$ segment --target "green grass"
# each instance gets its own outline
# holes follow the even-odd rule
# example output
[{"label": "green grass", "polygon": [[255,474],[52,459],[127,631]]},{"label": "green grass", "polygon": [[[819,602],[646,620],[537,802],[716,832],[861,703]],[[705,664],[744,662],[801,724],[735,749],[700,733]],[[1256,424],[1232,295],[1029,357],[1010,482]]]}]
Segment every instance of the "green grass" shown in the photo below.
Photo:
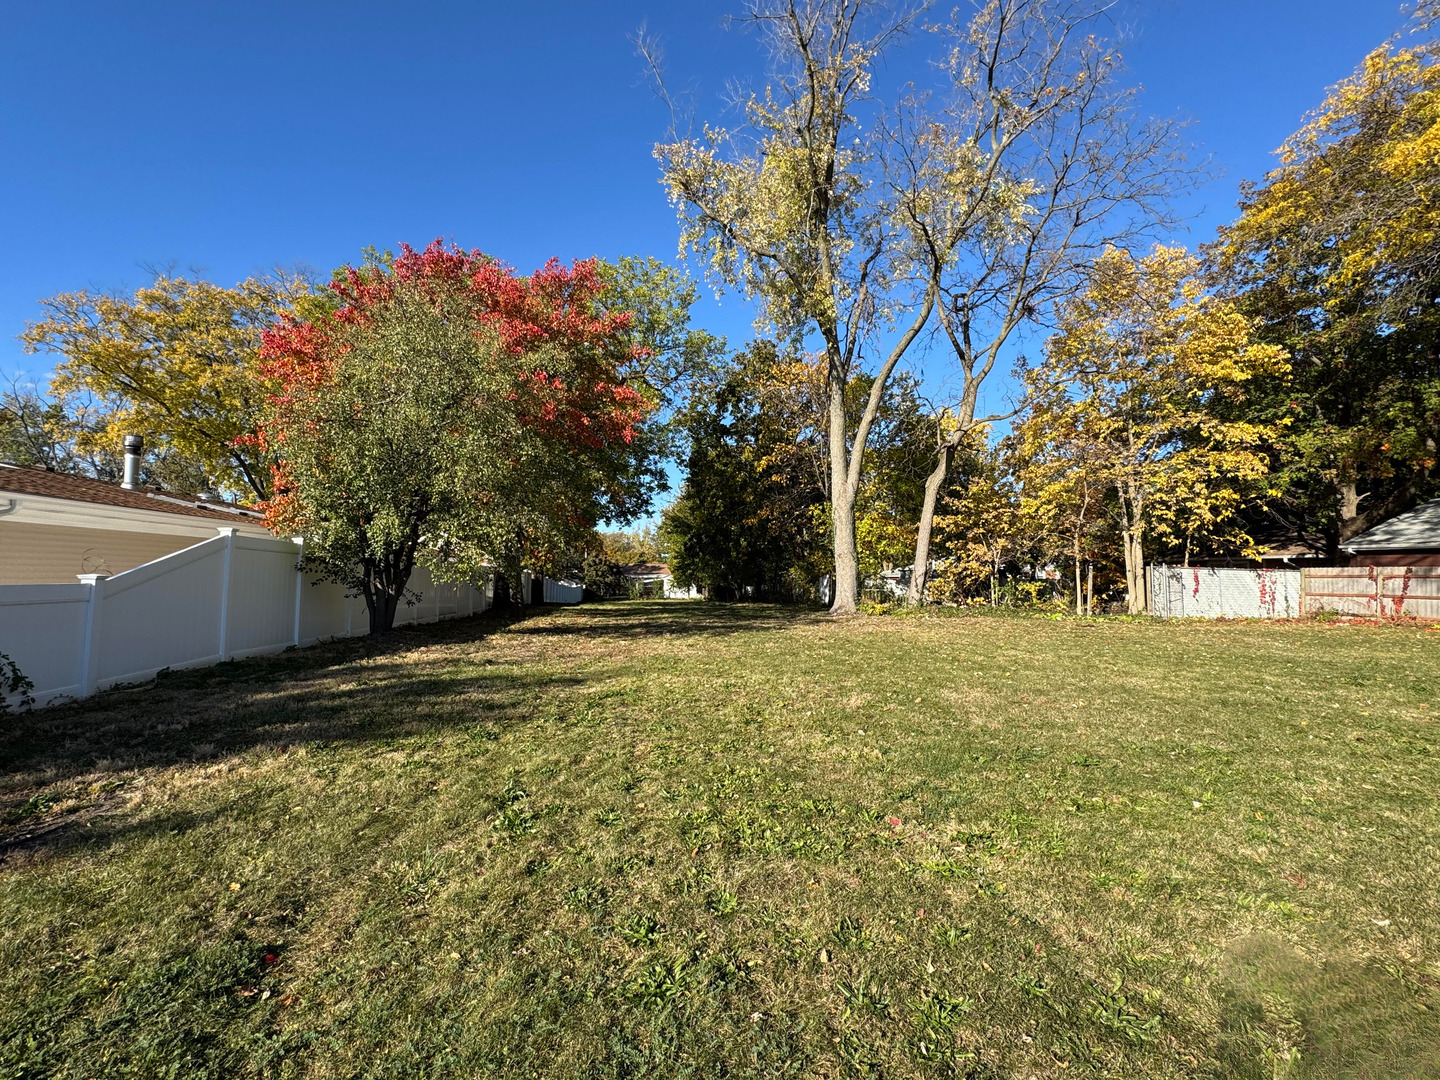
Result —
[{"label": "green grass", "polygon": [[829,619],[780,609],[657,602],[585,606],[507,623],[485,617],[163,678],[154,686],[13,720],[0,755],[0,1077],[1266,1077],[1440,1076],[1439,736],[1431,700],[1440,681],[1440,635],[1416,629],[965,617]]}]

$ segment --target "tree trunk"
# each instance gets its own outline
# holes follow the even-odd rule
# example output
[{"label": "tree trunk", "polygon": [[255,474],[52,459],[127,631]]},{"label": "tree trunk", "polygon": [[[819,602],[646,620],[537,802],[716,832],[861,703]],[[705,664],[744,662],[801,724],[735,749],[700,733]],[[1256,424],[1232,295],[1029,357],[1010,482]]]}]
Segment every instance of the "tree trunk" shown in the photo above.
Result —
[{"label": "tree trunk", "polygon": [[383,591],[376,595],[376,601],[372,604],[367,597],[367,606],[369,614],[369,633],[374,634],[387,632],[392,629],[400,598],[399,594]]},{"label": "tree trunk", "polygon": [[[848,433],[846,394],[851,358],[842,347],[838,325],[819,327],[826,340],[828,412],[827,431],[831,485],[830,494],[835,565],[835,597],[830,609],[831,616],[850,616],[856,614],[859,588],[858,559],[854,512],[856,496],[862,480],[863,456],[871,427],[879,411],[890,375],[905,352],[923,329],[935,307],[938,286],[933,279],[926,290],[923,303],[872,381],[869,399],[854,431],[852,448]],[[852,337],[849,347],[852,353],[856,342]]]},{"label": "tree trunk", "polygon": [[1085,600],[1085,615],[1088,617],[1093,615],[1093,597],[1094,575],[1094,566],[1093,561],[1087,561],[1086,599]]},{"label": "tree trunk", "polygon": [[366,558],[361,560],[362,581],[361,591],[366,601],[369,618],[369,632],[373,634],[386,632],[392,629],[399,602],[403,597],[413,569],[419,540],[417,525],[402,546],[379,558]]},{"label": "tree trunk", "polygon": [[856,614],[858,597],[858,550],[856,538],[854,510],[855,496],[845,485],[832,490],[832,516],[834,532],[833,542],[835,567],[834,600],[829,610],[831,616],[848,616]]},{"label": "tree trunk", "polygon": [[1345,541],[1362,531],[1354,525],[1359,517],[1359,496],[1355,479],[1337,482],[1337,486],[1339,498],[1340,540]]},{"label": "tree trunk", "polygon": [[1083,607],[1083,599],[1081,573],[1081,554],[1079,537],[1078,533],[1074,536],[1073,550],[1075,597],[1075,608],[1077,616],[1084,614]]},{"label": "tree trunk", "polygon": [[1148,609],[1147,598],[1144,593],[1144,568],[1143,525],[1138,523],[1122,529],[1122,540],[1124,548],[1127,594],[1127,612],[1132,615],[1145,613]]},{"label": "tree trunk", "polygon": [[[858,556],[854,511],[856,492],[850,482],[850,454],[847,447],[845,397],[846,381],[837,343],[831,343],[828,379],[828,437],[831,472],[831,496],[834,562],[835,566],[834,600],[829,610],[831,616],[844,617],[856,614],[858,597]],[[856,445],[854,455],[863,454],[863,446]]]},{"label": "tree trunk", "polygon": [[945,439],[941,446],[935,467],[927,478],[917,534],[917,541],[911,579],[907,595],[907,605],[918,606],[924,602],[926,586],[928,582],[928,568],[934,515],[939,493],[943,486],[955,452],[955,446],[950,439]]},{"label": "tree trunk", "polygon": [[1144,524],[1144,489],[1132,479],[1119,485],[1117,491],[1122,516],[1121,533],[1126,579],[1127,612],[1132,615],[1145,613],[1148,609],[1148,601],[1144,588],[1144,548],[1143,544]]}]

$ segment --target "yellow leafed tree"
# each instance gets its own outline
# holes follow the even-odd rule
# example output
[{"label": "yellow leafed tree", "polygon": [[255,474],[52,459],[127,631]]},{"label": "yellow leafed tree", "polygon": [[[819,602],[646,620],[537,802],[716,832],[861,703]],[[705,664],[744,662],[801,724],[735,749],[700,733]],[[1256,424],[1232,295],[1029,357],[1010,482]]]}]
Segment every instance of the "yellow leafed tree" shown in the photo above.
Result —
[{"label": "yellow leafed tree", "polygon": [[1369,53],[1354,74],[1332,87],[1319,107],[1280,150],[1280,164],[1259,183],[1243,187],[1240,219],[1222,231],[1214,254],[1242,308],[1262,320],[1264,338],[1284,346],[1294,360],[1294,380],[1272,385],[1268,395],[1255,394],[1258,414],[1291,419],[1275,451],[1281,464],[1273,507],[1297,532],[1323,535],[1333,556],[1342,543],[1437,492],[1436,464],[1440,459],[1440,378],[1435,345],[1440,329],[1440,75],[1440,39],[1434,34],[1440,3],[1419,3],[1410,36],[1393,38]]},{"label": "yellow leafed tree", "polygon": [[1253,376],[1282,374],[1289,366],[1281,347],[1254,343],[1252,322],[1225,300],[1204,293],[1198,279],[1199,261],[1182,248],[1159,246],[1143,260],[1113,249],[1097,260],[1090,288],[1063,310],[1058,333],[1048,343],[1044,363],[1027,374],[1029,409],[1017,432],[1028,456],[1047,463],[1066,462],[1072,474],[1067,484],[1064,469],[1051,471],[1034,489],[1043,496],[1046,482],[1055,498],[1069,498],[1082,487],[1111,495],[1123,549],[1129,609],[1134,614],[1146,610],[1143,579],[1147,531],[1187,544],[1224,533],[1232,544],[1249,545],[1233,516],[1241,497],[1236,486],[1263,478],[1269,465],[1261,449],[1273,432],[1258,424],[1221,418],[1210,406],[1217,397],[1236,398]]},{"label": "yellow leafed tree", "polygon": [[200,465],[214,490],[260,501],[268,496],[269,476],[257,448],[246,444],[266,390],[255,364],[263,330],[310,293],[309,283],[299,276],[256,277],[228,289],[200,279],[161,274],[129,297],[86,292],[63,293],[42,301],[46,317],[29,325],[21,337],[29,351],[59,354],[50,389],[60,403],[97,402],[105,422],[75,433],[82,450],[90,443],[114,452],[124,434],[142,434],[156,449],[176,451]]}]

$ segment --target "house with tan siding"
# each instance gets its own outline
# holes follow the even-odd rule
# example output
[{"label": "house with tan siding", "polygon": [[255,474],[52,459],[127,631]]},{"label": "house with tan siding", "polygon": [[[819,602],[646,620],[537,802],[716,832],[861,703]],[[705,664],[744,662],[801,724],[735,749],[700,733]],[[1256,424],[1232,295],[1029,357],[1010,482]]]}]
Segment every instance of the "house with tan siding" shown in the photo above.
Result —
[{"label": "house with tan siding", "polygon": [[243,536],[272,537],[256,511],[196,497],[118,484],[34,468],[0,463],[0,585],[73,583],[79,573],[117,574],[216,536],[218,527],[230,526]]}]

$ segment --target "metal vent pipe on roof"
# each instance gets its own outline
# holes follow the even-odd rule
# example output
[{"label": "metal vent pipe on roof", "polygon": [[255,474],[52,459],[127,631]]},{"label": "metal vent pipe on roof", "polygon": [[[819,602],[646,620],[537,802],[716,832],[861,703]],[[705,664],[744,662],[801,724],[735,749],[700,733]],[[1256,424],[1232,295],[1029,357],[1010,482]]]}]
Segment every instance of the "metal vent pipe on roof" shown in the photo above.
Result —
[{"label": "metal vent pipe on roof", "polygon": [[121,487],[128,490],[136,490],[139,486],[139,477],[143,445],[143,437],[138,435],[128,435],[123,438],[124,458],[124,469]]}]

